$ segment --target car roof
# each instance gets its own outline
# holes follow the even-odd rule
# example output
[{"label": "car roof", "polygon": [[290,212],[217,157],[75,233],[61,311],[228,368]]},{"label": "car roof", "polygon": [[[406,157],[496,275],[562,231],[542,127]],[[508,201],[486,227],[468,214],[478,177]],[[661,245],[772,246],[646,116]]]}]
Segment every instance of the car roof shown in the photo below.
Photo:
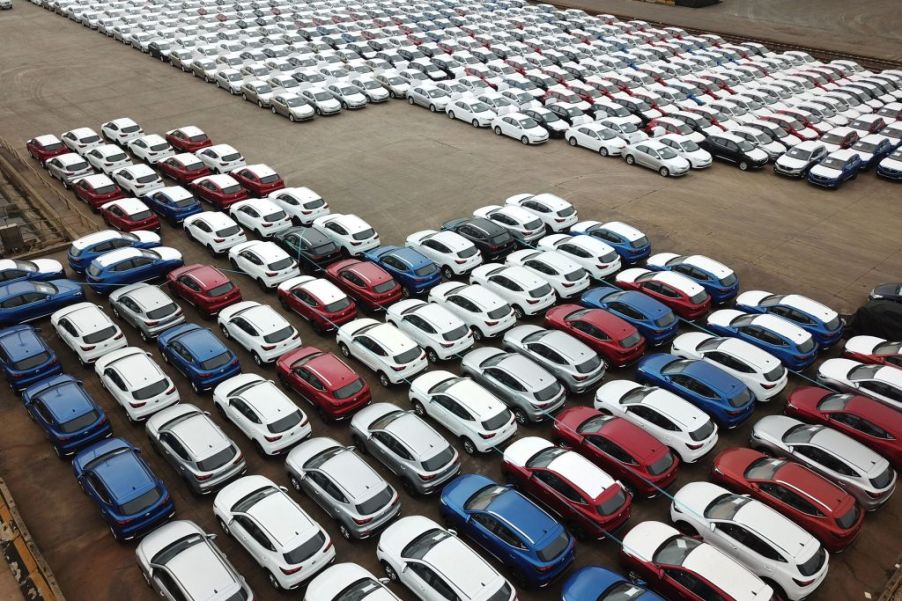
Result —
[{"label": "car roof", "polygon": [[413,453],[416,457],[425,458],[431,457],[448,447],[447,441],[430,426],[415,414],[407,412],[390,421],[385,429],[398,437]]},{"label": "car roof", "polygon": [[44,352],[49,348],[44,340],[33,327],[29,326],[20,327],[16,326],[0,331],[0,345],[11,359],[18,361]]},{"label": "car roof", "polygon": [[192,456],[199,458],[204,458],[230,446],[231,442],[213,422],[209,417],[199,411],[179,421],[169,429],[187,449]]},{"label": "car roof", "polygon": [[709,544],[703,543],[689,553],[682,565],[686,568],[701,575],[710,581],[715,583],[718,587],[737,601],[752,601],[765,598],[758,595],[766,586],[763,581],[739,563]]},{"label": "car roof", "polygon": [[111,201],[105,206],[117,206],[123,209],[127,214],[131,215],[148,210],[147,204],[136,198],[130,197],[128,198],[124,198]]},{"label": "car roof", "polygon": [[299,410],[295,404],[270,381],[260,379],[252,381],[253,385],[241,392],[241,397],[257,411],[266,423],[271,423]]},{"label": "car roof", "polygon": [[70,305],[64,316],[82,333],[88,333],[98,331],[113,324],[109,317],[104,313],[100,307],[91,303],[85,302],[74,305]]},{"label": "car roof", "polygon": [[249,508],[246,513],[254,518],[270,535],[281,548],[286,549],[296,541],[305,541],[310,539],[314,533],[320,530],[319,525],[311,519],[307,513],[291,500],[287,493],[277,489],[274,493],[268,495]]},{"label": "car roof", "polygon": [[93,261],[104,268],[124,260],[142,256],[142,250],[132,247],[123,247],[102,254],[96,257]]},{"label": "car roof", "polygon": [[245,318],[263,332],[264,335],[275,331],[289,325],[288,321],[279,313],[273,309],[270,305],[257,303],[246,308],[232,315],[240,315]]},{"label": "car roof", "polygon": [[317,468],[330,475],[353,501],[363,501],[384,490],[387,484],[384,478],[355,452],[347,449],[339,453],[333,455]]},{"label": "car roof", "polygon": [[558,522],[538,506],[520,493],[513,489],[508,489],[500,494],[493,497],[489,504],[483,511],[496,517],[524,536],[533,546],[547,538],[549,534],[558,532],[560,528]]},{"label": "car roof", "polygon": [[442,574],[464,594],[466,599],[477,599],[485,597],[487,591],[487,587],[498,583],[500,579],[498,572],[484,559],[467,546],[457,537],[449,536],[430,549],[422,559]]},{"label": "car roof", "polygon": [[52,134],[46,134],[44,135],[39,135],[34,138],[35,141],[42,146],[46,146],[50,144],[60,143],[60,139],[56,136]]},{"label": "car roof", "polygon": [[112,497],[113,501],[120,504],[137,497],[146,492],[156,487],[156,482],[150,471],[138,458],[134,451],[127,451],[106,457],[92,467],[93,473],[102,480]]},{"label": "car roof", "polygon": [[136,177],[139,177],[152,174],[156,176],[156,172],[149,166],[143,163],[137,163],[133,164],[127,165],[121,168],[122,171],[127,171],[131,173]]},{"label": "car roof", "polygon": [[803,329],[784,318],[768,314],[754,315],[753,323],[764,327],[790,339],[797,344],[804,342],[810,338],[810,334]]},{"label": "car roof", "polygon": [[172,156],[170,159],[174,159],[181,163],[184,167],[185,166],[193,164],[202,163],[202,162],[195,154],[187,152],[183,152]]},{"label": "car roof", "polygon": [[707,415],[687,401],[668,391],[656,387],[643,399],[642,404],[650,406],[667,416],[688,431],[693,431],[708,421]]},{"label": "car roof", "polygon": [[204,361],[220,354],[224,351],[229,351],[223,344],[209,329],[197,326],[195,328],[187,330],[177,335],[172,341],[178,340],[188,351],[193,356],[199,361]]},{"label": "car roof", "polygon": [[517,353],[509,353],[496,365],[500,368],[506,371],[528,387],[533,390],[540,390],[557,381],[554,377],[543,368],[532,360],[524,356]]},{"label": "car roof", "polygon": [[569,451],[561,454],[556,457],[548,464],[547,468],[562,475],[574,485],[583,491],[592,499],[596,499],[615,483],[614,479],[583,456],[573,451]]},{"label": "car roof", "polygon": [[848,436],[830,428],[820,427],[811,439],[811,443],[823,448],[830,450],[845,462],[854,466],[864,474],[872,477],[884,471],[888,467],[888,462],[876,453]]},{"label": "car roof", "polygon": [[831,152],[829,156],[835,158],[842,160],[848,160],[858,155],[858,151],[850,148],[848,149],[839,149]]},{"label": "car roof", "polygon": [[107,185],[114,184],[113,180],[109,176],[105,174],[93,174],[85,177],[81,179],[93,188],[96,188]]},{"label": "car roof", "polygon": [[196,215],[196,219],[201,219],[214,229],[218,229],[226,226],[236,225],[235,221],[227,214],[219,211],[205,211]]},{"label": "car roof", "polygon": [[203,130],[196,126],[192,125],[187,125],[189,126],[184,126],[172,131],[180,131],[189,137],[192,136],[200,135],[204,134]]},{"label": "car roof", "polygon": [[245,248],[257,255],[265,261],[270,261],[283,258],[288,254],[272,241],[254,241],[254,243]]},{"label": "car roof", "polygon": [[166,567],[182,585],[189,594],[192,599],[213,601],[219,599],[226,599],[236,591],[240,586],[233,573],[216,553],[212,552],[209,543],[204,542],[193,545],[184,550],[167,562]]},{"label": "car roof", "polygon": [[276,175],[276,171],[268,165],[260,163],[256,164],[249,165],[244,168],[251,172],[260,177],[264,177],[272,175]]},{"label": "car roof", "polygon": [[88,413],[98,407],[87,393],[81,383],[71,376],[59,376],[54,378],[51,386],[40,391],[37,397],[42,401],[57,423],[64,423]]}]

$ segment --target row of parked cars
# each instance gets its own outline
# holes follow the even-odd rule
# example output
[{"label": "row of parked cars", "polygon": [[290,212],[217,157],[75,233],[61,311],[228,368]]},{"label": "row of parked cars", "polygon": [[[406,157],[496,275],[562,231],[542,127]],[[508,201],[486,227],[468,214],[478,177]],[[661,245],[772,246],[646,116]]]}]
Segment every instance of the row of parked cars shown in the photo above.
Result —
[{"label": "row of parked cars", "polygon": [[[754,398],[769,398],[786,383],[786,368],[770,350],[782,333],[796,347],[810,338],[807,350],[837,343],[841,324],[836,313],[803,297],[748,292],[738,296],[738,279],[730,269],[705,257],[653,252],[645,235],[624,223],[580,222],[572,205],[554,195],[520,195],[444,225],[441,230],[415,233],[404,247],[384,248],[375,230],[359,217],[329,213],[293,230],[297,239],[265,235],[211,251],[228,253],[236,266],[289,306],[318,315],[321,330],[336,329],[340,351],[370,367],[384,384],[408,383],[414,414],[384,403],[370,404],[367,383],[339,357],[301,346],[296,329],[269,306],[243,301],[226,274],[210,266],[159,266],[158,271],[129,274],[134,262],[115,272],[117,279],[91,281],[101,294],[109,283],[111,308],[149,339],[157,338],[161,356],[185,375],[196,391],[212,390],[214,405],[266,454],[300,451],[315,442],[307,415],[279,388],[259,376],[240,373],[237,357],[209,328],[185,323],[178,304],[159,288],[141,282],[165,274],[171,291],[216,316],[223,336],[239,342],[264,364],[275,359],[278,379],[313,402],[326,418],[348,417],[356,447],[372,454],[414,492],[441,491],[442,512],[451,522],[472,503],[490,503],[498,486],[471,475],[459,476],[456,450],[422,418],[429,417],[460,439],[465,452],[487,451],[512,438],[518,423],[551,419],[562,440],[581,435],[591,443],[559,457],[554,443],[527,436],[507,445],[504,452],[505,473],[523,490],[552,510],[569,531],[601,537],[628,517],[633,495],[658,493],[681,461],[693,461],[715,446],[717,428],[734,426],[749,416]],[[829,478],[803,469],[806,491],[838,481],[844,501],[876,492],[871,508],[889,496],[896,478],[884,459],[828,427],[798,435],[803,422],[767,422],[756,424],[754,445],[795,458]],[[179,422],[171,413],[186,407],[165,399],[176,386],[144,351],[119,358],[119,348],[93,363],[104,385],[126,409],[160,398],[147,427]],[[385,569],[425,598],[446,586],[466,596],[458,578],[417,580],[414,564],[443,573],[426,559],[392,555],[388,536],[424,536],[425,551],[454,535],[435,533],[431,525],[405,517],[381,533]],[[94,266],[118,264],[114,253],[159,248],[159,235],[105,231],[74,243],[69,266],[82,265],[88,280]],[[553,541],[523,540],[527,549],[506,563],[531,584],[564,569],[572,560],[572,536],[557,523]],[[566,390],[590,390],[604,375],[605,361],[617,365],[640,359],[647,345],[673,342],[672,353],[648,355],[639,366],[641,384],[610,381],[596,392],[595,408],[575,407],[550,415],[564,404]],[[697,340],[660,332],[680,309],[689,319],[705,317],[711,306],[735,299],[744,310],[725,319],[728,337]],[[866,442],[867,425],[890,428],[894,422],[872,411],[893,403],[891,375],[884,400],[855,377],[856,402],[830,405],[853,417],[847,430]],[[463,531],[491,553],[511,543],[503,529],[532,522],[542,512],[518,495],[515,513],[498,517],[499,511],[477,511],[507,521]],[[681,570],[730,595],[730,579],[754,578],[727,558],[718,577],[688,562]],[[302,254],[302,238],[315,232],[334,247],[335,256],[323,262]],[[234,234],[245,233],[237,218],[220,211],[204,211],[181,221],[191,238],[191,217],[215,219]],[[426,369],[430,350],[438,361],[462,353],[464,377]],[[217,512],[227,530],[251,550],[253,538],[234,517]],[[360,317],[347,306],[368,299],[370,310],[385,310],[388,323]],[[826,570],[826,556],[818,551],[814,570],[801,595],[815,589]],[[761,499],[800,522],[800,512],[774,492]],[[145,572],[159,590],[186,584],[169,580],[151,564]],[[320,299],[339,301],[349,316],[341,323],[333,320]],[[879,465],[882,488],[872,486],[857,459]],[[638,291],[609,286],[589,289],[589,277],[636,284]],[[310,527],[314,551],[327,564],[329,545]],[[348,385],[308,396],[306,392],[333,380],[336,371]],[[505,350],[469,346],[478,338],[501,337]],[[514,325],[519,317],[543,313],[546,327]],[[857,510],[839,540],[851,541],[863,515]],[[260,339],[281,332],[278,358],[260,352],[275,341]],[[276,564],[262,562],[279,587],[297,582],[275,572]],[[650,579],[662,592],[680,586],[680,578]],[[554,482],[566,482],[583,503],[559,494]],[[4,313],[10,324],[48,313]],[[299,260],[305,268],[324,267],[324,277],[300,276]],[[821,520],[818,535],[826,547],[832,518]],[[29,274],[65,275],[46,262]],[[785,365],[798,369],[810,358],[784,355]],[[270,484],[242,479],[233,483],[259,487],[261,501]],[[10,285],[40,285],[40,278],[28,274]],[[648,295],[677,291],[670,306]],[[466,430],[463,416],[479,416],[479,427]],[[350,395],[352,410],[330,415]],[[585,512],[585,500],[605,507],[605,512]],[[556,550],[550,560],[540,557],[546,541]],[[493,576],[499,591],[514,592],[500,576]],[[360,292],[395,293],[390,302]],[[654,451],[635,468],[633,459],[644,450]],[[825,409],[810,412],[835,427]],[[229,467],[221,482],[238,475],[241,469]],[[387,285],[370,290],[373,273]],[[440,279],[470,275],[470,284]],[[167,510],[166,496],[157,488],[156,500]],[[773,590],[753,579],[764,598]],[[225,294],[221,305],[200,303]],[[579,301],[551,308],[558,298]],[[441,356],[446,342],[458,352]],[[646,260],[646,268],[619,269]],[[262,194],[241,183],[248,196]],[[761,565],[740,556],[754,571]],[[292,475],[302,489],[306,478]],[[706,545],[699,555],[717,553]],[[291,513],[280,504],[278,516]]]},{"label": "row of parked cars", "polygon": [[528,144],[542,144],[555,137],[606,156],[622,156],[626,162],[650,168],[665,176],[679,176],[711,165],[713,157],[748,171],[773,163],[775,173],[834,189],[870,167],[888,180],[901,180],[902,108],[902,70],[870,71],[851,61],[822,62],[801,51],[776,53],[757,43],[729,44],[716,35],[691,35],[675,27],[656,28],[643,21],[622,21],[608,15],[527,6],[524,2],[421,2],[414,8],[393,3],[373,7],[354,3],[341,7],[284,2],[256,8],[172,2],[148,8],[129,0],[107,3],[42,0],[38,3],[295,122],[398,98]]}]

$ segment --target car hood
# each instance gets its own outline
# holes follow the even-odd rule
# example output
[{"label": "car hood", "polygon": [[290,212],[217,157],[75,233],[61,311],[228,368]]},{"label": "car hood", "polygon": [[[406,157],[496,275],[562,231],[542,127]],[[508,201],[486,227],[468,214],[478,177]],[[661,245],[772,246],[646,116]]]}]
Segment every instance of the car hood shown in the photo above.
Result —
[{"label": "car hood", "polygon": [[834,179],[839,178],[843,173],[839,170],[827,167],[823,165],[816,165],[808,172],[811,174],[816,176],[825,178],[830,179]]}]

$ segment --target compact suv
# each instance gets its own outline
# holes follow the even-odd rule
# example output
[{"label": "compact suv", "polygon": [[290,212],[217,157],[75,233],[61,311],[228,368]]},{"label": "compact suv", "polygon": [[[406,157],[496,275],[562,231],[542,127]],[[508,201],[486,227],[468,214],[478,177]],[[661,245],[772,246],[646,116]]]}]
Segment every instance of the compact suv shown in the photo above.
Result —
[{"label": "compact suv", "polygon": [[103,311],[100,307],[91,303],[86,302],[70,305],[51,314],[51,322],[61,340],[75,353],[82,366],[88,366],[104,355],[108,353],[124,347],[128,344],[122,331]]},{"label": "compact suv", "polygon": [[585,344],[562,330],[552,330],[532,325],[516,326],[504,334],[503,345],[506,350],[518,352],[534,361],[549,371],[573,393],[584,392],[599,382],[605,375],[606,365],[600,356]]},{"label": "compact suv", "polygon": [[240,449],[205,412],[190,404],[178,404],[155,413],[146,423],[145,428],[154,450],[163,456],[187,483],[196,494],[207,494],[246,471],[246,463]]},{"label": "compact suv", "polygon": [[257,282],[260,287],[266,289],[273,288],[287,280],[300,275],[300,270],[296,261],[281,248],[273,242],[269,241],[251,240],[231,247],[228,252],[229,262],[233,267],[242,271]]},{"label": "compact suv", "polygon": [[501,258],[515,248],[515,240],[508,230],[494,222],[482,217],[453,219],[441,225],[441,230],[453,232],[470,241],[480,252],[484,261],[490,261]]},{"label": "compact suv", "polygon": [[217,338],[211,330],[194,323],[185,323],[166,330],[157,337],[157,346],[165,362],[171,364],[188,379],[193,390],[198,394],[211,389],[221,382],[240,372],[241,366],[237,356]]},{"label": "compact suv", "polygon": [[416,343],[392,324],[381,323],[371,318],[359,318],[339,327],[337,334],[337,340],[340,352],[347,358],[353,356],[375,372],[381,384],[386,387],[403,381],[427,368],[428,361],[424,352]]},{"label": "compact suv", "polygon": [[219,312],[218,323],[224,337],[237,342],[251,354],[256,364],[261,366],[272,364],[283,354],[300,347],[302,343],[297,330],[278,312],[269,305],[251,301],[242,301],[224,308]]},{"label": "compact suv", "polygon": [[[112,436],[112,428],[104,411],[92,398],[79,380],[68,374],[47,375],[40,381],[28,387],[22,394],[22,403],[29,416],[41,427],[57,455],[61,458],[68,456],[102,439]],[[5,335],[0,331],[0,338]]]},{"label": "compact suv", "polygon": [[460,461],[457,451],[436,431],[412,411],[405,411],[389,403],[377,403],[359,410],[350,421],[351,436],[357,449],[372,455],[400,479],[408,494],[428,494],[434,492],[460,471]]},{"label": "compact suv", "polygon": [[429,292],[428,301],[443,306],[462,320],[469,326],[475,341],[497,336],[515,324],[516,320],[515,314],[510,305],[499,296],[483,286],[476,284],[469,285],[456,282],[446,282],[435,287]]},{"label": "compact suv", "polygon": [[129,421],[135,422],[145,419],[154,413],[177,403],[181,399],[174,383],[160,368],[148,352],[136,347],[125,347],[102,356],[94,363],[94,369],[103,388],[110,392],[116,402],[124,408]]},{"label": "compact suv", "polygon": [[253,475],[241,478],[227,485],[216,495],[213,505],[213,512],[224,532],[234,537],[266,572],[271,585],[278,590],[291,590],[297,588],[335,560],[335,551],[332,540],[323,528],[315,521],[288,495],[287,491],[263,476]]},{"label": "compact suv", "polygon": [[425,350],[428,360],[432,363],[453,358],[458,356],[473,346],[474,339],[470,330],[460,318],[443,306],[436,303],[429,303],[414,299],[407,299],[393,304],[386,310],[386,320],[393,324]]},{"label": "compact suv", "polygon": [[356,303],[343,291],[334,284],[326,279],[303,275],[282,282],[277,289],[277,294],[282,307],[293,311],[309,322],[317,333],[322,334],[331,331],[356,318],[358,313]]},{"label": "compact suv", "polygon": [[353,563],[340,563],[325,569],[308,583],[303,601],[346,601],[371,597],[371,601],[401,601],[386,585],[386,580],[377,578],[365,568]]},{"label": "compact suv", "polygon": [[714,304],[721,304],[727,302],[736,296],[739,288],[739,279],[735,272],[727,266],[717,261],[703,255],[681,255],[674,253],[658,253],[647,260],[647,268],[656,271],[672,271],[683,275],[695,281],[703,287],[711,297]]},{"label": "compact suv", "polygon": [[247,242],[247,236],[239,225],[225,213],[218,211],[205,211],[200,213],[186,217],[182,222],[182,226],[188,238],[197,242],[206,248],[214,257],[226,252],[236,245]]},{"label": "compact suv", "polygon": [[62,367],[55,352],[33,326],[21,324],[0,329],[0,366],[8,384],[14,393],[21,391],[45,378],[62,373]]},{"label": "compact suv", "polygon": [[372,398],[369,384],[337,356],[310,346],[305,346],[282,355],[277,362],[277,376],[282,385],[293,390],[315,407],[319,415],[325,421],[349,418],[357,409],[370,403]]},{"label": "compact suv", "polygon": [[110,293],[109,298],[112,313],[116,317],[135,327],[143,341],[148,342],[167,329],[183,323],[185,319],[182,309],[164,292],[157,286],[145,283],[139,283],[118,288]]},{"label": "compact suv", "polygon": [[303,492],[314,501],[332,518],[337,522],[340,534],[348,540],[370,538],[399,514],[401,507],[400,497],[394,488],[356,453],[353,447],[345,447],[331,438],[319,437],[308,440],[294,448],[286,458],[286,466],[291,484],[299,492]]}]

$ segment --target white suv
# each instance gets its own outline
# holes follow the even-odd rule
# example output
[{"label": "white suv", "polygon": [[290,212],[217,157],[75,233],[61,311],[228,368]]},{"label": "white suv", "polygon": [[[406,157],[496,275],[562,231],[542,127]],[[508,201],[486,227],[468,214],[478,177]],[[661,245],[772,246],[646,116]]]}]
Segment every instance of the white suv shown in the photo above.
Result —
[{"label": "white suv", "polygon": [[127,341],[122,331],[102,310],[99,306],[86,302],[67,306],[51,314],[51,322],[63,342],[75,352],[80,363],[86,367],[107,353],[127,346]]},{"label": "white suv", "polygon": [[301,339],[296,329],[279,313],[270,306],[253,301],[243,301],[224,308],[219,312],[218,323],[225,338],[234,340],[251,353],[256,365],[272,364],[282,355],[301,346]]},{"label": "white suv", "polygon": [[178,402],[180,397],[175,385],[145,350],[135,347],[126,347],[103,355],[95,362],[94,367],[102,385],[125,410],[129,421],[136,422]]},{"label": "white suv", "polygon": [[458,356],[473,346],[474,339],[470,330],[460,318],[438,303],[429,303],[416,299],[407,299],[393,304],[387,309],[386,320],[408,335],[426,352],[428,360],[433,363]]},{"label": "white suv", "polygon": [[370,318],[359,318],[341,326],[336,333],[339,349],[347,359],[353,356],[375,372],[383,386],[399,383],[426,369],[428,365],[426,355],[420,347],[405,334],[391,324],[382,323]]}]

